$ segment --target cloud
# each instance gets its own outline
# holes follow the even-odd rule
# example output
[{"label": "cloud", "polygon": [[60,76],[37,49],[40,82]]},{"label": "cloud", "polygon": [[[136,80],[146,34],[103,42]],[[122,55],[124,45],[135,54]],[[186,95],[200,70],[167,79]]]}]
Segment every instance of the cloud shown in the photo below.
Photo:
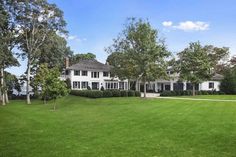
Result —
[{"label": "cloud", "polygon": [[72,35],[68,37],[68,40],[73,40],[77,39],[77,36]]},{"label": "cloud", "polygon": [[78,36],[74,35],[70,35],[66,38],[70,41],[74,41],[79,42],[87,41],[87,39],[85,38],[79,38]]},{"label": "cloud", "polygon": [[173,23],[172,21],[165,21],[161,24],[166,27],[171,27]]},{"label": "cloud", "polygon": [[166,27],[170,27],[174,29],[177,29],[185,31],[203,31],[208,30],[210,25],[208,23],[200,21],[186,21],[178,23],[178,25],[173,25],[173,22],[169,21],[165,21],[161,24]]}]

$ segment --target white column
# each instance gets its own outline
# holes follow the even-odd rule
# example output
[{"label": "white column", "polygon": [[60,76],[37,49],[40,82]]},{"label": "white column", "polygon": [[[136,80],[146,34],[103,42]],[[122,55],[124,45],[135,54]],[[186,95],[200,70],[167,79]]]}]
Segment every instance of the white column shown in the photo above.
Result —
[{"label": "white column", "polygon": [[173,87],[173,82],[171,80],[170,85],[170,90],[173,91],[174,90]]},{"label": "white column", "polygon": [[187,88],[187,83],[185,82],[183,82],[183,90],[185,91]]}]

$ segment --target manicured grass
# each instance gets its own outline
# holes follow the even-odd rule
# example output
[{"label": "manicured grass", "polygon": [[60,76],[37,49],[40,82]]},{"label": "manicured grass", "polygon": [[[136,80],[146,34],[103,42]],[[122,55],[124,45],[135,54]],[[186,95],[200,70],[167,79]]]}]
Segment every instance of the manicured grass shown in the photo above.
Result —
[{"label": "manicured grass", "polygon": [[236,95],[198,95],[194,96],[182,96],[180,97],[192,98],[196,99],[194,98],[205,99],[212,99],[227,100],[236,100]]},{"label": "manicured grass", "polygon": [[232,157],[236,155],[236,106],[235,102],[216,102],[181,100],[153,99],[125,98],[89,99],[72,96],[58,100],[58,107],[57,111],[51,111],[52,105],[42,105],[42,101],[33,101],[33,105],[25,105],[25,101],[13,101],[7,107],[0,106],[0,156],[3,157]]}]

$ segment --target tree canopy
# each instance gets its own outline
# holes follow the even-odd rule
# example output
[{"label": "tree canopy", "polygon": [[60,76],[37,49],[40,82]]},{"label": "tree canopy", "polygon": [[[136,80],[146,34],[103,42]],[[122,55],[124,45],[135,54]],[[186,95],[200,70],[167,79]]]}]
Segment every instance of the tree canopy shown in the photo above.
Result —
[{"label": "tree canopy", "polygon": [[144,96],[146,96],[146,84],[148,81],[152,81],[158,78],[166,77],[166,72],[167,64],[165,59],[169,56],[170,53],[167,50],[164,40],[158,36],[158,31],[152,28],[151,24],[148,21],[140,19],[130,18],[125,26],[124,30],[120,33],[116,39],[114,39],[114,43],[109,47],[105,50],[110,54],[107,61],[114,66],[114,71],[116,76],[123,78],[134,78],[140,80],[144,83]]},{"label": "tree canopy", "polygon": [[19,49],[22,51],[21,56],[28,59],[27,60],[27,103],[30,104],[30,97],[29,92],[30,78],[31,70],[32,66],[37,60],[41,54],[39,50],[40,50],[41,46],[45,44],[46,39],[49,34],[58,33],[58,34],[62,33],[66,33],[65,28],[66,23],[63,17],[63,13],[55,4],[51,4],[44,0],[34,0],[30,1],[26,0],[9,0],[7,4],[9,4],[13,9],[15,17],[14,21],[19,31]]},{"label": "tree canopy", "polygon": [[228,55],[228,49],[226,48],[218,48],[210,45],[202,46],[199,42],[189,43],[189,47],[185,48],[182,52],[178,53],[179,58],[176,63],[177,72],[181,73],[180,74],[180,80],[185,80],[193,84],[193,95],[195,95],[195,88],[196,84],[200,83],[207,80],[210,80],[213,75],[214,75],[216,70],[216,66],[220,60],[224,57]]}]

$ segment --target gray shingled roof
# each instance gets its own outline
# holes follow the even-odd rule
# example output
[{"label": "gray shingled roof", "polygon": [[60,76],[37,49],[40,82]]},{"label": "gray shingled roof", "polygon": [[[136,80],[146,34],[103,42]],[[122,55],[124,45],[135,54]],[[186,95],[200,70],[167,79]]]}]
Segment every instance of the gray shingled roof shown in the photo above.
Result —
[{"label": "gray shingled roof", "polygon": [[111,67],[112,66],[101,63],[94,59],[90,59],[92,60],[81,60],[80,62],[69,67],[66,69],[75,70],[82,70],[97,71],[110,71]]},{"label": "gray shingled roof", "polygon": [[223,79],[224,77],[224,76],[216,73],[212,78],[212,80],[219,81]]}]

